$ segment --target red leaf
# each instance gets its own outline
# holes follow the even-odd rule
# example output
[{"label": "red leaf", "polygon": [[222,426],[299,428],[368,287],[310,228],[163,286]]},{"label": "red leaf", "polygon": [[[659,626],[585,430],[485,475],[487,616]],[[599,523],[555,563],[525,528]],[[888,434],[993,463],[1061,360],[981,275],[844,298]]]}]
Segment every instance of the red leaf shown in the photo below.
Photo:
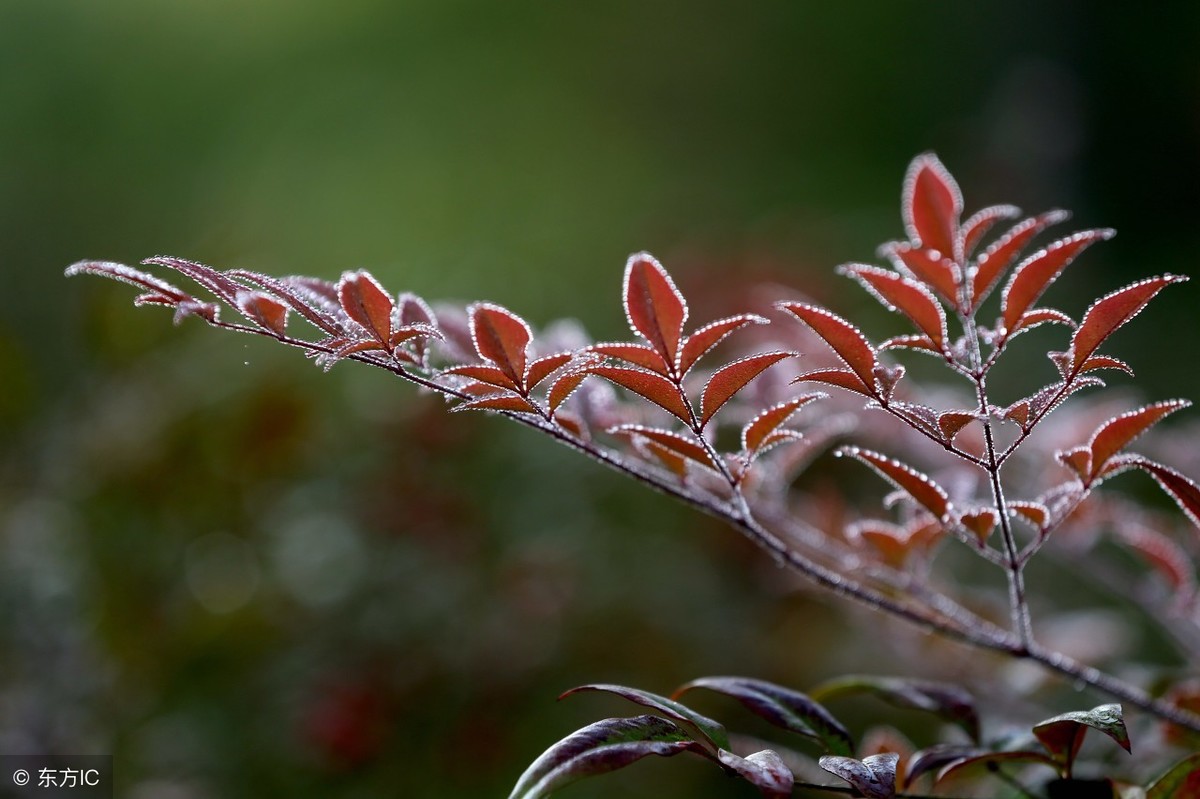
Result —
[{"label": "red leaf", "polygon": [[155,276],[120,263],[95,261],[80,261],[65,269],[65,275],[69,277],[81,274],[87,274],[110,278],[165,297],[174,302],[187,301],[195,301],[194,297]]},{"label": "red leaf", "polygon": [[1048,323],[1062,324],[1073,328],[1076,327],[1075,322],[1069,316],[1062,312],[1051,308],[1041,308],[1028,311],[1022,315],[1015,325],[1009,332],[1009,339],[1015,337],[1017,333],[1024,332],[1040,325]]},{"label": "red leaf", "polygon": [[871,396],[875,395],[875,377],[876,355],[874,350],[860,331],[846,320],[835,314],[822,308],[802,303],[785,302],[777,304],[778,307],[791,313],[812,328],[835,352],[838,356],[857,376],[862,385],[856,390]]},{"label": "red leaf", "polygon": [[1106,369],[1114,369],[1122,371],[1131,376],[1134,374],[1130,366],[1122,360],[1113,357],[1100,355],[1090,357],[1080,366],[1079,373],[1084,373],[1097,370]]},{"label": "red leaf", "polygon": [[881,351],[900,348],[926,352],[934,355],[941,356],[943,351],[927,336],[922,334],[896,336],[888,339],[881,343],[878,348]]},{"label": "red leaf", "polygon": [[1006,505],[1011,512],[1021,517],[1038,530],[1044,529],[1050,517],[1048,508],[1039,502],[1010,501]]},{"label": "red leaf", "polygon": [[631,424],[627,424],[610,429],[609,433],[615,435],[627,435],[633,437],[640,437],[654,442],[686,458],[711,468],[714,464],[707,451],[702,445],[671,431]]},{"label": "red leaf", "polygon": [[805,382],[818,382],[847,389],[871,397],[876,395],[869,391],[858,376],[849,370],[841,369],[825,369],[807,372],[793,379],[790,384]]},{"label": "red leaf", "polygon": [[239,277],[252,281],[288,303],[290,307],[319,329],[331,335],[340,335],[344,332],[341,322],[332,313],[338,306],[322,297],[314,297],[313,292],[303,285],[246,270],[229,270],[229,275]]},{"label": "red leaf", "polygon": [[1138,526],[1133,528],[1123,528],[1118,530],[1120,538],[1166,578],[1173,591],[1189,595],[1195,592],[1195,576],[1191,559],[1181,547],[1165,535],[1144,527]]},{"label": "red leaf", "polygon": [[555,380],[547,394],[547,400],[550,411],[553,415],[558,409],[582,383],[589,374],[587,370],[568,371]]},{"label": "red leaf", "polygon": [[726,365],[713,374],[704,388],[701,404],[701,427],[706,426],[718,409],[723,405],[752,380],[768,368],[779,361],[797,354],[790,352],[769,352],[743,358]]},{"label": "red leaf", "polygon": [[361,271],[344,273],[337,286],[338,300],[344,312],[377,340],[386,344],[391,336],[392,299],[369,273]]},{"label": "red leaf", "polygon": [[1087,481],[1092,471],[1091,451],[1085,446],[1080,446],[1064,451],[1055,452],[1055,457],[1064,465],[1076,473],[1081,480]]},{"label": "red leaf", "polygon": [[1102,229],[1081,232],[1055,242],[1027,258],[1018,265],[1002,293],[1001,305],[1003,325],[1011,333],[1021,318],[1032,306],[1049,286],[1080,253],[1094,242],[1111,238],[1116,233],[1110,229]]},{"label": "red leaf", "polygon": [[814,393],[800,396],[773,406],[761,412],[744,427],[741,437],[742,449],[748,453],[758,453],[769,439],[795,412],[808,403],[829,396],[822,393]]},{"label": "red leaf", "polygon": [[1013,205],[997,205],[985,208],[977,212],[962,223],[959,240],[959,251],[961,259],[967,259],[990,229],[1000,220],[1016,218],[1021,211]]},{"label": "red leaf", "polygon": [[1188,400],[1172,400],[1156,403],[1115,417],[1107,421],[1097,429],[1087,444],[1091,457],[1091,477],[1095,478],[1112,457],[1118,454],[1134,440],[1163,418],[1176,411],[1191,405]]},{"label": "red leaf", "polygon": [[963,513],[960,519],[964,527],[972,533],[981,545],[985,543],[994,530],[999,518],[995,510],[990,508],[982,508]]},{"label": "red leaf", "polygon": [[188,277],[201,285],[228,304],[236,307],[236,299],[238,292],[243,290],[244,286],[220,271],[200,263],[170,256],[159,256],[143,260],[141,264],[166,266]]},{"label": "red leaf", "polygon": [[906,243],[895,243],[882,249],[882,253],[891,259],[898,269],[935,290],[953,307],[959,307],[959,284],[961,280],[961,273],[957,265],[950,257],[944,256],[936,250],[916,248]]},{"label": "red leaf", "polygon": [[750,324],[769,324],[768,320],[753,314],[742,314],[715,321],[702,327],[692,333],[683,344],[679,360],[679,373],[684,376],[696,362],[728,335]]},{"label": "red leaf", "polygon": [[539,413],[538,409],[527,400],[515,394],[505,393],[491,395],[462,403],[452,409],[456,411],[465,410],[487,410],[529,413]]},{"label": "red leaf", "polygon": [[644,337],[669,365],[675,367],[679,353],[679,347],[688,313],[685,300],[664,268],[649,253],[639,253],[630,257],[627,263],[624,278],[624,298],[626,314],[632,329]]},{"label": "red leaf", "polygon": [[963,204],[960,190],[952,177],[935,155],[929,153],[917,157],[910,165],[905,178],[902,196],[902,208],[906,231],[913,242],[922,246],[936,249],[945,256],[956,257],[954,244],[957,238],[959,219]]},{"label": "red leaf", "polygon": [[681,479],[687,477],[687,465],[688,459],[683,456],[673,449],[664,446],[652,440],[640,440],[635,443],[642,453],[654,456],[664,467]]},{"label": "red leaf", "polygon": [[667,363],[655,349],[646,345],[633,343],[614,342],[589,345],[588,350],[605,356],[619,359],[666,376],[669,371]]},{"label": "red leaf", "polygon": [[937,419],[937,425],[943,441],[947,444],[951,444],[960,431],[969,424],[979,418],[976,413],[963,411],[947,411],[939,415]]},{"label": "red leaf", "polygon": [[447,369],[441,374],[465,377],[482,383],[515,391],[519,390],[518,386],[507,373],[497,367],[484,364],[476,364],[472,365],[464,365]]},{"label": "red leaf", "polygon": [[1186,281],[1186,277],[1167,274],[1137,282],[1109,294],[1098,300],[1089,307],[1072,339],[1071,351],[1076,374],[1102,343],[1114,332],[1139,313],[1144,307],[1161,289],[1170,284]]},{"label": "red leaf", "polygon": [[895,568],[901,568],[909,557],[915,554],[928,552],[944,533],[944,529],[939,523],[931,521],[925,514],[903,527],[880,520],[869,519],[860,521],[847,528],[846,535],[852,540],[857,539],[873,548],[884,563]]},{"label": "red leaf", "polygon": [[1131,465],[1146,471],[1175,501],[1188,518],[1195,526],[1200,527],[1200,487],[1184,475],[1168,467],[1146,459],[1136,459],[1131,461]]},{"label": "red leaf", "polygon": [[864,265],[853,264],[841,267],[842,272],[857,280],[891,310],[900,310],[927,336],[940,348],[944,347],[946,336],[946,317],[941,306],[925,286],[915,281],[890,271]]},{"label": "red leaf", "polygon": [[972,309],[977,309],[1004,273],[1012,264],[1020,253],[1036,235],[1049,226],[1063,221],[1070,216],[1066,211],[1052,211],[1036,217],[1026,219],[1012,228],[990,246],[978,259],[976,268],[971,277]]},{"label": "red leaf", "polygon": [[436,327],[436,317],[433,311],[423,298],[411,293],[406,292],[399,295],[397,303],[399,321],[401,325],[409,325],[422,324]]},{"label": "red leaf", "polygon": [[529,364],[524,377],[524,383],[527,390],[532,390],[553,372],[568,363],[575,356],[570,352],[563,352],[542,357]]},{"label": "red leaf", "polygon": [[948,495],[944,489],[927,476],[907,465],[876,452],[855,447],[844,447],[837,451],[836,455],[853,457],[867,465],[898,488],[905,492],[920,505],[931,512],[940,521],[945,521],[950,507]]},{"label": "red leaf", "polygon": [[282,336],[285,331],[287,320],[288,306],[273,296],[255,291],[242,291],[237,295],[238,309],[255,323],[278,336]]},{"label": "red leaf", "polygon": [[468,308],[471,337],[477,352],[481,357],[495,364],[518,385],[523,381],[526,365],[526,349],[532,337],[529,327],[523,320],[503,307],[489,303],[475,303]]},{"label": "red leaf", "polygon": [[609,380],[641,396],[665,409],[686,423],[691,424],[689,408],[686,404],[680,390],[668,379],[656,374],[638,369],[606,366],[590,366],[587,371]]}]

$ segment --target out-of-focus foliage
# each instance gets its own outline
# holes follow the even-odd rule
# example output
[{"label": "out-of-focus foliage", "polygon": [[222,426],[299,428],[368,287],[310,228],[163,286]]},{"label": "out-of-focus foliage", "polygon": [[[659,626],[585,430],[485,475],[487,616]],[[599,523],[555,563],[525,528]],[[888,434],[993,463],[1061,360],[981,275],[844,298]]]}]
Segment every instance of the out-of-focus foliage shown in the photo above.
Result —
[{"label": "out-of-focus foliage", "polygon": [[[864,8],[813,3],[258,2],[16,2],[0,4],[0,474],[0,751],[114,752],[122,796],[500,796],[544,743],[598,716],[587,699],[557,707],[548,700],[567,686],[602,680],[664,690],[700,673],[740,673],[804,685],[915,641],[838,641],[838,612],[801,595],[758,555],[709,522],[493,419],[447,416],[439,402],[349,364],[325,380],[297,355],[251,340],[230,343],[128,308],[124,290],[61,282],[63,266],[84,257],[132,261],[162,250],[221,265],[334,276],[356,266],[429,297],[482,297],[517,308],[532,322],[577,315],[599,339],[620,334],[615,277],[628,252],[647,248],[666,258],[702,319],[748,309],[727,288],[771,278],[847,303],[855,291],[829,288],[831,264],[869,258],[873,242],[896,236],[895,184],[911,153],[936,148],[982,201],[1017,198],[1031,212],[1058,203],[1075,209],[1080,225],[1113,224],[1122,233],[1058,291],[1081,299],[1145,273],[1193,270],[1200,156],[1193,49],[1200,23],[1189,2],[1131,16],[1123,7],[893,3]],[[571,789],[572,795],[738,796],[738,785],[671,759]],[[1193,320],[1195,282],[1168,297],[1121,342],[1153,396],[1200,394],[1138,346]]]}]

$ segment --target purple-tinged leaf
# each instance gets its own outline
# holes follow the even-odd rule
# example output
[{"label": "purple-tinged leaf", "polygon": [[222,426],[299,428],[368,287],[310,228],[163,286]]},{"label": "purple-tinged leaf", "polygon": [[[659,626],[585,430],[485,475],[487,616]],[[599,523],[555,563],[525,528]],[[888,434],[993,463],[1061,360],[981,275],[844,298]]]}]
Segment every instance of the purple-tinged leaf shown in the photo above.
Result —
[{"label": "purple-tinged leaf", "polygon": [[409,342],[417,343],[415,340],[430,338],[428,339],[444,340],[441,331],[434,327],[423,323],[413,323],[394,327],[388,345],[393,349]]},{"label": "purple-tinged leaf", "polygon": [[280,280],[270,276],[247,270],[229,270],[228,275],[255,283],[283,300],[294,310],[319,330],[334,336],[341,335],[345,332],[341,323],[330,311],[337,306],[323,298],[316,299],[310,289],[290,281]]},{"label": "purple-tinged leaf", "polygon": [[1110,229],[1101,229],[1081,232],[1055,242],[1044,249],[1038,251],[1018,265],[1002,293],[1001,305],[1003,325],[1011,335],[1017,328],[1018,322],[1062,272],[1082,251],[1095,242],[1111,238],[1116,232]]},{"label": "purple-tinged leaf", "polygon": [[614,684],[589,684],[565,691],[559,696],[559,700],[577,693],[594,691],[614,694],[635,703],[649,708],[666,716],[673,721],[699,733],[699,739],[715,748],[728,749],[730,745],[727,732],[721,724],[695,711],[676,700],[643,690]]},{"label": "purple-tinged leaf", "polygon": [[768,368],[781,360],[798,355],[793,352],[767,352],[743,358],[726,365],[714,373],[706,384],[702,394],[700,427],[705,427],[718,410],[752,380]]},{"label": "purple-tinged leaf", "polygon": [[617,384],[665,409],[684,422],[690,424],[690,411],[678,387],[665,377],[651,372],[630,368],[603,366],[587,366],[587,371]]},{"label": "purple-tinged leaf", "polygon": [[945,532],[944,527],[925,514],[915,518],[903,527],[882,520],[868,519],[861,520],[846,528],[846,538],[852,541],[860,541],[871,547],[880,561],[896,569],[901,569],[912,555],[928,553]]},{"label": "purple-tinged leaf", "polygon": [[1074,368],[1077,373],[1098,348],[1109,336],[1139,313],[1152,298],[1167,285],[1187,281],[1186,277],[1169,274],[1139,281],[1102,297],[1089,307],[1072,339],[1071,350]]},{"label": "purple-tinged leaf", "polygon": [[1146,790],[1144,799],[1195,799],[1200,796],[1200,752],[1188,756],[1174,765],[1161,775]]},{"label": "purple-tinged leaf", "polygon": [[1174,412],[1191,405],[1190,401],[1179,399],[1155,403],[1110,419],[1100,426],[1093,434],[1087,445],[1091,455],[1090,478],[1095,479],[1111,459],[1122,451],[1137,438],[1159,421]]},{"label": "purple-tinged leaf", "polygon": [[217,270],[200,263],[170,256],[157,256],[142,261],[142,265],[158,265],[167,267],[188,277],[207,289],[228,305],[236,307],[237,293],[246,287]]},{"label": "purple-tinged leaf", "polygon": [[814,330],[834,351],[859,379],[861,387],[855,390],[870,396],[875,396],[875,378],[876,356],[875,351],[860,331],[846,320],[822,308],[802,303],[786,302],[777,304],[780,309],[790,312]]},{"label": "purple-tinged leaf", "polygon": [[564,366],[572,360],[575,355],[571,352],[562,352],[541,357],[530,363],[527,368],[524,377],[524,384],[527,390],[533,390],[556,370]]},{"label": "purple-tinged leaf", "polygon": [[[413,293],[403,292],[397,297],[395,313],[396,320],[400,329],[410,328],[415,329],[425,326],[432,330],[437,331],[437,335],[429,337],[445,340],[439,331],[435,313],[425,300]],[[414,341],[412,347],[418,363],[424,365],[427,359],[427,342],[422,340]]]},{"label": "purple-tinged leaf", "polygon": [[288,306],[273,296],[260,292],[246,290],[238,293],[237,298],[237,306],[238,310],[262,328],[278,336],[284,336],[287,322]]},{"label": "purple-tinged leaf", "polygon": [[556,411],[553,416],[553,421],[571,435],[577,438],[585,440],[589,438],[587,427],[581,418],[569,412],[563,411]]},{"label": "purple-tinged leaf", "polygon": [[675,692],[672,698],[677,698],[686,692],[698,688],[703,688],[732,697],[756,714],[775,725],[818,742],[828,751],[838,754],[850,754],[853,750],[853,742],[848,731],[821,705],[802,693],[764,681],[738,677],[707,677],[689,682]]},{"label": "purple-tinged leaf", "polygon": [[759,790],[762,795],[768,799],[787,799],[791,796],[794,785],[794,775],[776,752],[767,749],[756,752],[744,758],[723,749],[718,752],[718,759],[721,764],[732,770]]},{"label": "purple-tinged leaf", "polygon": [[392,315],[394,304],[392,298],[369,273],[360,270],[356,272],[347,272],[343,274],[337,288],[339,302],[346,315],[361,326],[379,342],[388,343],[391,337]]},{"label": "purple-tinged leaf", "polygon": [[613,435],[623,435],[647,439],[685,458],[696,462],[710,468],[715,468],[715,464],[704,447],[692,440],[671,431],[631,424],[626,424],[611,428],[608,432]]},{"label": "purple-tinged leaf", "polygon": [[684,325],[688,315],[686,302],[669,275],[657,260],[647,253],[638,253],[628,259],[624,279],[624,301],[626,314],[632,330],[644,337],[673,369],[677,364]]},{"label": "purple-tinged leaf", "polygon": [[1061,463],[1075,473],[1081,481],[1088,481],[1092,470],[1091,451],[1085,446],[1079,446],[1067,450],[1055,452],[1055,458]]},{"label": "purple-tinged leaf", "polygon": [[521,396],[509,393],[489,395],[462,403],[454,407],[452,411],[473,410],[486,410],[538,414],[540,413],[537,407]]},{"label": "purple-tinged leaf", "polygon": [[667,377],[670,370],[667,363],[655,349],[647,345],[632,343],[612,342],[595,344],[588,346],[588,351],[608,357],[612,357],[649,370]]},{"label": "purple-tinged leaf", "polygon": [[867,465],[895,486],[905,492],[919,505],[930,511],[940,522],[947,519],[950,506],[948,494],[943,488],[926,475],[899,461],[875,452],[854,447],[844,447],[836,451],[835,455],[852,457]]},{"label": "purple-tinged leaf", "polygon": [[768,319],[752,314],[741,314],[712,322],[696,330],[684,340],[679,359],[679,375],[686,375],[695,363],[728,335],[750,324],[768,324]]},{"label": "purple-tinged leaf", "polygon": [[489,303],[474,303],[468,308],[471,337],[475,348],[480,357],[493,363],[510,377],[514,383],[519,384],[523,381],[526,368],[526,349],[532,338],[532,333],[524,320],[501,306]]},{"label": "purple-tinged leaf", "polygon": [[860,264],[851,264],[840,267],[840,271],[856,280],[885,305],[889,310],[901,312],[940,349],[944,348],[947,336],[945,312],[929,290],[921,283],[890,271]]},{"label": "purple-tinged leaf", "polygon": [[104,277],[131,285],[154,294],[160,295],[172,302],[195,301],[194,297],[165,281],[149,273],[115,262],[91,261],[80,261],[65,269],[65,275],[69,277],[81,274],[86,274]]},{"label": "purple-tinged leaf", "polygon": [[1010,205],[997,205],[985,208],[977,212],[962,223],[958,244],[958,251],[962,260],[969,258],[982,240],[995,224],[1002,220],[1013,219],[1020,215],[1020,211],[1017,207]]},{"label": "purple-tinged leaf", "polygon": [[1200,487],[1186,476],[1164,465],[1142,458],[1130,460],[1130,465],[1146,471],[1177,504],[1194,526],[1200,528]]},{"label": "purple-tinged leaf", "polygon": [[1033,733],[1051,754],[1055,761],[1062,765],[1064,776],[1070,777],[1073,763],[1088,729],[1096,729],[1111,738],[1127,751],[1132,751],[1120,704],[1104,704],[1090,710],[1064,713],[1036,724],[1032,729]]},{"label": "purple-tinged leaf", "polygon": [[1048,226],[1064,221],[1070,216],[1066,211],[1056,210],[1035,217],[1029,218],[1019,223],[994,242],[979,258],[971,280],[972,310],[977,309],[999,280],[1034,237]]},{"label": "purple-tinged leaf", "polygon": [[992,773],[1000,763],[1035,763],[1057,768],[1055,761],[1044,753],[1032,750],[1016,750],[992,752],[981,750],[979,755],[966,754],[961,758],[942,766],[935,779],[937,784],[953,776],[963,776],[970,772],[983,768]]},{"label": "purple-tinged leaf", "polygon": [[875,696],[897,706],[929,712],[960,727],[976,742],[979,738],[979,722],[973,698],[967,691],[953,684],[928,680],[864,675],[851,675],[828,681],[813,689],[812,694],[822,701],[841,696],[867,694]]},{"label": "purple-tinged leaf", "polygon": [[846,781],[860,794],[868,799],[893,799],[896,795],[896,769],[899,758],[898,753],[884,753],[870,756],[861,761],[851,757],[824,755],[819,760],[819,764],[822,769]]},{"label": "purple-tinged leaf", "polygon": [[759,454],[769,443],[770,439],[789,418],[802,407],[815,400],[828,397],[823,393],[813,393],[800,396],[773,406],[761,412],[743,428],[741,439],[743,451],[750,454]]},{"label": "purple-tinged leaf", "polygon": [[955,245],[958,235],[959,220],[963,206],[962,195],[954,179],[934,154],[928,153],[915,158],[907,170],[902,191],[902,213],[906,231],[913,243],[937,250],[947,257],[956,257]]},{"label": "purple-tinged leaf", "polygon": [[669,757],[685,751],[703,751],[699,744],[690,738],[683,729],[669,720],[648,714],[636,717],[607,719],[585,727],[556,743],[532,763],[521,776],[508,799],[539,799],[562,787],[583,778],[617,770],[650,755]]}]

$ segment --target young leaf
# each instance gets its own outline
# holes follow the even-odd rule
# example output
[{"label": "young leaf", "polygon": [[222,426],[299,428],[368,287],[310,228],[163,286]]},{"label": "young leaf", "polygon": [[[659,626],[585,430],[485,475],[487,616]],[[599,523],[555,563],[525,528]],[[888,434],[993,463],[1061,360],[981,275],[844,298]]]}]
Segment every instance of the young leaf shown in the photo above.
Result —
[{"label": "young leaf", "polygon": [[952,307],[957,308],[959,304],[958,292],[961,279],[961,271],[953,259],[933,249],[919,248],[907,243],[896,242],[885,246],[880,251],[883,256],[888,258],[898,270],[910,276],[917,281],[930,287],[936,292]]},{"label": "young leaf", "polygon": [[859,330],[844,319],[822,308],[801,303],[786,302],[777,304],[780,309],[790,312],[814,330],[852,371],[861,383],[860,392],[875,397],[875,376],[876,358],[875,351]]},{"label": "young leaf", "polygon": [[940,522],[947,519],[950,504],[947,492],[929,477],[907,465],[876,452],[855,447],[845,447],[837,450],[836,455],[853,457],[867,465],[887,480],[910,496],[920,505],[931,512]]},{"label": "young leaf", "polygon": [[361,326],[376,340],[385,344],[390,340],[393,308],[393,300],[369,273],[361,270],[356,272],[345,272],[337,286],[338,299],[342,309],[348,317]]},{"label": "young leaf", "polygon": [[1065,776],[1070,776],[1075,757],[1089,728],[1098,730],[1114,740],[1127,751],[1131,753],[1131,747],[1120,704],[1105,704],[1088,711],[1068,712],[1039,723],[1032,728],[1033,733],[1058,763],[1062,764]]},{"label": "young leaf", "polygon": [[493,363],[507,375],[516,384],[522,384],[526,368],[526,349],[532,338],[532,333],[524,320],[502,307],[491,303],[475,303],[468,308],[471,337],[475,348],[480,357]]},{"label": "young leaf", "polygon": [[565,691],[559,696],[559,700],[577,693],[591,691],[611,693],[651,709],[668,717],[673,721],[700,732],[700,739],[715,748],[728,749],[730,745],[727,732],[721,724],[697,712],[675,700],[640,689],[611,684],[589,684]]},{"label": "young leaf", "polygon": [[1009,331],[1008,337],[1010,340],[1020,333],[1025,332],[1046,323],[1062,324],[1072,328],[1076,327],[1075,322],[1069,316],[1062,312],[1051,308],[1040,308],[1025,312],[1016,323],[1013,329]]},{"label": "young leaf", "polygon": [[1003,326],[1011,333],[1016,330],[1019,321],[1061,273],[1080,253],[1094,242],[1111,238],[1116,232],[1108,229],[1081,232],[1055,242],[1024,260],[1016,269],[1002,293],[1001,303]]},{"label": "young leaf", "polygon": [[273,296],[258,291],[240,291],[237,296],[237,309],[261,327],[279,336],[284,335],[287,321],[288,306]]},{"label": "young leaf", "polygon": [[828,681],[813,689],[812,694],[823,702],[836,697],[866,693],[876,696],[897,706],[930,712],[961,727],[975,741],[979,741],[979,721],[972,696],[963,689],[953,684],[917,679],[863,675],[850,675]]},{"label": "young leaf", "polygon": [[627,424],[612,428],[608,432],[614,435],[626,435],[635,436],[647,439],[683,457],[701,464],[710,468],[716,468],[705,447],[674,432],[632,424]]},{"label": "young leaf", "polygon": [[1021,213],[1017,207],[1010,205],[997,205],[982,209],[962,223],[958,245],[958,250],[964,260],[969,258],[980,242],[998,221],[1015,218]]},{"label": "young leaf", "polygon": [[672,368],[676,365],[685,321],[688,315],[685,300],[666,271],[659,262],[647,253],[638,253],[628,258],[624,280],[624,295],[626,315],[633,331],[643,336]]},{"label": "young leaf", "polygon": [[970,423],[980,418],[976,413],[964,411],[946,411],[937,416],[937,426],[943,442],[947,444],[952,444],[957,435]]},{"label": "young leaf", "polygon": [[67,268],[64,274],[69,277],[81,274],[89,274],[108,278],[122,282],[151,293],[160,295],[174,302],[195,301],[194,297],[155,276],[120,263],[96,261],[80,261]]},{"label": "young leaf", "polygon": [[881,351],[899,348],[909,349],[932,354],[941,357],[943,352],[940,346],[927,336],[922,334],[912,334],[891,337],[880,344],[878,348]]},{"label": "young leaf", "polygon": [[519,387],[506,372],[497,367],[485,364],[470,364],[450,368],[443,371],[442,375],[446,375],[463,377],[490,385],[518,392]]},{"label": "young leaf", "polygon": [[1142,458],[1130,460],[1131,465],[1146,471],[1175,502],[1194,525],[1200,528],[1200,487],[1184,475],[1164,465]]},{"label": "young leaf", "polygon": [[808,403],[829,396],[822,393],[814,393],[800,396],[773,406],[761,412],[743,428],[741,439],[743,451],[752,454],[757,454],[770,444],[770,439],[795,412]]},{"label": "young leaf", "polygon": [[672,696],[677,698],[689,690],[704,688],[735,698],[757,715],[777,726],[816,741],[828,751],[838,754],[849,755],[853,750],[853,742],[848,731],[821,705],[802,693],[764,681],[738,677],[708,677],[692,681],[679,688]]},{"label": "young leaf", "polygon": [[668,720],[655,716],[644,715],[631,718],[611,718],[587,726],[556,743],[533,762],[521,776],[510,794],[508,799],[539,799],[562,787],[583,778],[617,770],[650,755],[669,757],[689,750],[696,751],[701,747],[679,726]]},{"label": "young leaf", "polygon": [[761,794],[768,799],[787,799],[791,796],[794,785],[794,775],[777,753],[769,749],[762,750],[743,758],[723,749],[718,752],[718,759],[721,764],[733,770],[740,776],[759,789]]},{"label": "young leaf", "polygon": [[538,408],[522,397],[512,393],[499,393],[461,403],[453,408],[452,411],[471,410],[483,410],[504,411],[539,414]]},{"label": "young leaf", "polygon": [[963,203],[960,190],[953,178],[934,154],[928,153],[915,158],[907,170],[902,191],[902,213],[907,234],[914,243],[937,250],[947,257],[956,257],[955,246]]},{"label": "young leaf", "polygon": [[200,263],[170,256],[158,256],[143,260],[141,264],[165,266],[190,278],[211,292],[217,297],[229,305],[236,307],[236,297],[238,292],[244,289],[244,286],[218,270]]},{"label": "young leaf", "polygon": [[1194,799],[1200,795],[1200,753],[1195,753],[1175,764],[1151,784],[1145,792],[1145,799]]},{"label": "young leaf", "polygon": [[583,369],[568,371],[556,379],[552,384],[547,394],[547,401],[549,409],[552,414],[556,413],[558,409],[582,383],[590,373],[587,369]]},{"label": "young leaf", "polygon": [[562,352],[538,358],[529,365],[524,376],[524,383],[527,390],[532,390],[556,370],[570,362],[575,355],[570,352]]},{"label": "young leaf", "polygon": [[706,426],[716,412],[721,407],[752,380],[772,365],[797,353],[789,352],[770,352],[751,356],[734,361],[715,372],[705,385],[701,402],[701,427]]},{"label": "young leaf", "polygon": [[1094,433],[1087,445],[1091,455],[1091,465],[1090,476],[1093,480],[1099,475],[1109,460],[1126,448],[1130,443],[1163,418],[1176,411],[1192,404],[1186,400],[1171,400],[1153,404],[1115,417],[1102,424]]},{"label": "young leaf", "polygon": [[875,392],[867,387],[854,372],[844,369],[820,369],[804,373],[792,380],[791,384],[806,382],[817,382],[846,389],[870,397],[875,397]]},{"label": "young leaf", "polygon": [[1089,307],[1072,339],[1071,349],[1074,368],[1077,374],[1100,345],[1114,332],[1139,313],[1145,306],[1161,289],[1170,284],[1186,281],[1186,277],[1167,274],[1137,282],[1109,294],[1098,300]]},{"label": "young leaf", "polygon": [[857,280],[891,310],[900,310],[940,349],[944,348],[946,337],[946,316],[941,306],[925,286],[915,281],[890,271],[864,265],[852,264],[840,268],[841,272]]},{"label": "young leaf", "polygon": [[611,381],[655,403],[686,423],[690,423],[690,412],[679,389],[670,380],[657,374],[638,369],[606,366],[587,366],[587,371]]},{"label": "young leaf", "polygon": [[667,363],[656,349],[646,345],[633,343],[611,342],[590,345],[587,350],[607,357],[612,357],[666,376],[670,371]]},{"label": "young leaf", "polygon": [[998,514],[993,508],[982,508],[962,513],[960,520],[963,526],[974,535],[981,546],[986,542],[994,530],[998,521]]},{"label": "young leaf", "polygon": [[1009,511],[1022,518],[1036,529],[1040,530],[1045,527],[1049,519],[1049,510],[1045,505],[1037,502],[1011,501],[1006,504]]},{"label": "young leaf", "polygon": [[769,324],[765,318],[752,314],[743,314],[715,321],[698,329],[684,340],[679,360],[679,375],[686,375],[695,363],[728,335],[750,324]]},{"label": "young leaf", "polygon": [[899,755],[895,753],[884,753],[870,756],[861,761],[848,756],[822,756],[819,760],[820,768],[846,781],[860,794],[868,799],[893,799],[896,794],[896,771]]},{"label": "young leaf", "polygon": [[977,309],[1004,273],[1012,264],[1020,253],[1036,235],[1049,226],[1063,221],[1070,216],[1067,212],[1055,210],[1036,217],[1029,218],[1013,227],[995,242],[979,257],[976,268],[971,278],[972,292],[972,309]]},{"label": "young leaf", "polygon": [[341,335],[343,331],[340,321],[331,311],[336,312],[337,306],[321,298],[314,298],[312,292],[303,286],[287,280],[281,280],[255,272],[246,270],[231,270],[227,273],[233,277],[241,278],[257,284],[285,302],[294,310],[315,327],[333,336]]},{"label": "young leaf", "polygon": [[1112,369],[1121,371],[1131,376],[1135,375],[1132,368],[1122,360],[1113,357],[1100,355],[1095,355],[1090,357],[1080,366],[1079,371],[1081,374],[1086,372],[1104,369]]}]

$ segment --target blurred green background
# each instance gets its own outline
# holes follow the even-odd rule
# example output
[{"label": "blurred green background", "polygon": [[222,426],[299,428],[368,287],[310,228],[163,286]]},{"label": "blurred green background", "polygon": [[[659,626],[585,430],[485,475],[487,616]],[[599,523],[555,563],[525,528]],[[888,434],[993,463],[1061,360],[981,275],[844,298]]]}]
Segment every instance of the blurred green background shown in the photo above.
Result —
[{"label": "blurred green background", "polygon": [[[0,478],[0,752],[115,753],[120,795],[139,797],[502,796],[532,757],[571,728],[629,708],[593,695],[555,704],[559,691],[587,681],[626,682],[661,692],[702,673],[742,673],[803,687],[839,671],[875,669],[887,646],[856,634],[837,604],[802,595],[731,533],[500,420],[456,415],[382,374],[344,364],[325,377],[295,352],[129,308],[130,291],[97,281],[63,281],[62,268],[83,257],[133,262],[160,253],[281,274],[370,269],[392,290],[505,303],[537,325],[575,316],[598,338],[623,335],[618,286],[625,255],[646,248],[661,257],[696,303],[696,320],[725,310],[726,288],[759,279],[783,280],[847,311],[863,299],[830,276],[835,263],[871,259],[876,244],[899,235],[898,185],[911,156],[935,149],[963,184],[969,209],[995,202],[1074,209],[1078,225],[1121,229],[1058,288],[1057,305],[1073,312],[1122,282],[1160,271],[1191,272],[1200,243],[1200,14],[1193,4],[988,3],[292,1],[0,0]],[[1196,283],[1168,292],[1120,343],[1151,396],[1200,395],[1200,377],[1159,341],[1196,328]],[[660,762],[569,790],[567,796],[752,796],[702,763]]]}]

